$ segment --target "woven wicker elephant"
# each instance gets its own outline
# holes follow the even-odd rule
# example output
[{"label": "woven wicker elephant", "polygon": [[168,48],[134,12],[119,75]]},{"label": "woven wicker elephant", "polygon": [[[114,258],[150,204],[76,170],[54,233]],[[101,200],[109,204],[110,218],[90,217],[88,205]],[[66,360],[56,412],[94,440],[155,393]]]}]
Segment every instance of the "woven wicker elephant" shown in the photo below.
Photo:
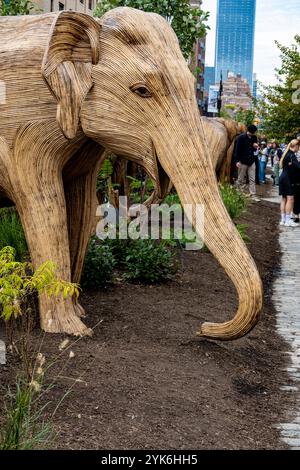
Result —
[{"label": "woven wicker elephant", "polygon": [[[220,198],[207,137],[198,112],[194,89],[194,80],[181,53],[176,35],[166,21],[160,16],[127,8],[119,8],[106,13],[99,22],[86,15],[69,11],[33,16],[0,18],[0,80],[6,85],[6,101],[0,107],[0,193],[15,204],[20,215],[34,266],[50,260],[57,264],[59,276],[65,280],[79,281],[96,209],[95,181],[106,149],[140,164],[158,183],[161,196],[165,193],[171,179],[183,204],[203,204],[205,208],[204,236],[206,245],[219,261],[236,287],[239,299],[239,306],[234,318],[223,324],[204,323],[198,335],[224,340],[236,339],[249,332],[257,322],[262,305],[262,285],[256,266],[230,218]],[[83,308],[72,299],[58,299],[40,296],[41,327],[47,332],[63,332],[81,335],[88,332],[82,320]]]}]

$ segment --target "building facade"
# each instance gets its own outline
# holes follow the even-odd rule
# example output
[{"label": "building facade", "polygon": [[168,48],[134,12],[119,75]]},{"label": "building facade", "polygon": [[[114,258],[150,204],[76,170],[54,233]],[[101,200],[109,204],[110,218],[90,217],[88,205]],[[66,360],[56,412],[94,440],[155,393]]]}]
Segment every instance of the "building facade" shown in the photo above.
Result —
[{"label": "building facade", "polygon": [[256,98],[257,98],[258,88],[258,82],[257,75],[255,72],[253,75],[253,97]]},{"label": "building facade", "polygon": [[217,15],[216,45],[215,60],[215,80],[217,84],[220,79],[222,73],[225,81],[229,72],[239,75],[246,79],[251,89],[253,85],[253,70],[254,48],[255,23],[256,9],[256,0],[218,0]]},{"label": "building facade", "polygon": [[[205,104],[204,93],[204,85],[205,63],[206,40],[205,36],[204,38],[198,39],[194,47],[192,60],[190,66],[190,67],[194,74],[196,78],[196,95],[198,106],[201,112],[203,112]],[[190,1],[191,6],[200,8],[202,4],[202,0],[196,0],[194,1]]]},{"label": "building facade", "polygon": [[223,83],[222,106],[224,108],[231,107],[235,107],[232,109],[237,109],[241,108],[249,111],[252,107],[252,93],[249,85],[246,79],[239,74],[235,75],[230,72],[228,77]]},{"label": "building facade", "polygon": [[96,0],[34,0],[34,3],[45,13],[56,11],[67,10],[71,10],[88,14],[92,15],[96,5]]}]

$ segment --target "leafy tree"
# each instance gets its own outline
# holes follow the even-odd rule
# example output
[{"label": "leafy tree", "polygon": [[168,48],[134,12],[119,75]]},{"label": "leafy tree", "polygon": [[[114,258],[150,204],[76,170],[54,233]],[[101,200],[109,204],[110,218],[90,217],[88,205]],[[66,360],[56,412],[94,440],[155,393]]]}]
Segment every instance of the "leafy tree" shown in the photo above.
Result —
[{"label": "leafy tree", "polygon": [[239,108],[235,114],[234,118],[237,122],[245,124],[247,126],[251,125],[254,123],[256,116],[256,111],[253,109],[248,110],[240,108]]},{"label": "leafy tree", "polygon": [[110,9],[122,6],[130,7],[150,12],[154,12],[159,14],[165,18],[171,25],[177,35],[184,56],[187,58],[191,55],[195,43],[197,39],[205,36],[206,32],[209,27],[205,23],[209,16],[209,12],[204,12],[198,7],[196,8],[191,6],[189,0],[108,0],[103,0],[98,3],[94,12],[94,16],[101,16]]},{"label": "leafy tree", "polygon": [[0,16],[6,16],[10,15],[14,16],[21,15],[27,15],[34,11],[37,12],[43,11],[38,8],[37,8],[35,4],[29,0],[0,0]]},{"label": "leafy tree", "polygon": [[297,135],[300,130],[300,37],[298,34],[295,38],[295,44],[289,47],[284,46],[276,42],[281,54],[281,66],[277,71],[277,75],[278,83],[274,86],[265,86],[261,85],[262,99],[258,101],[259,112],[262,118],[262,129],[267,136],[281,140],[288,141]]}]

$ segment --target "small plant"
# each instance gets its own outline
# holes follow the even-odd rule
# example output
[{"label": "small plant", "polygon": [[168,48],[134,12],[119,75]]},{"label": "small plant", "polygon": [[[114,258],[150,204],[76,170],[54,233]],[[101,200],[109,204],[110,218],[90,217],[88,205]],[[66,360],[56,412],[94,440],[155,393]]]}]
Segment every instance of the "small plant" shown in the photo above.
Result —
[{"label": "small plant", "polygon": [[[51,436],[51,425],[43,419],[46,406],[41,404],[40,399],[43,388],[43,381],[45,369],[45,357],[39,352],[33,361],[31,351],[31,343],[28,329],[17,331],[19,335],[16,341],[12,341],[14,330],[11,335],[10,349],[12,353],[16,352],[21,360],[21,374],[17,376],[14,391],[9,391],[5,406],[5,415],[0,432],[0,450],[34,449],[45,446]],[[79,292],[79,285],[60,280],[56,277],[56,267],[50,260],[34,271],[32,265],[27,262],[19,262],[15,260],[15,251],[11,246],[0,249],[0,318],[4,319],[6,324],[15,327],[18,320],[30,315],[30,299],[35,292],[46,295],[59,297],[78,296]],[[60,405],[62,399],[55,409]]]},{"label": "small plant", "polygon": [[16,379],[16,389],[14,393],[8,392],[7,402],[5,408],[5,422],[1,429],[0,440],[0,450],[29,450],[43,447],[51,435],[51,426],[43,421],[42,417],[45,407],[37,405],[38,396],[41,389],[41,380],[42,374],[40,373],[30,382],[21,376]]},{"label": "small plant", "polygon": [[107,192],[107,188],[108,186],[111,182],[110,180],[113,173],[113,166],[110,159],[106,158],[103,162],[97,178],[97,183],[96,190],[99,191],[103,192]]},{"label": "small plant", "polygon": [[26,304],[29,296],[36,292],[40,294],[53,295],[57,297],[61,295],[65,298],[69,296],[79,296],[79,285],[60,280],[56,276],[56,265],[50,261],[43,264],[33,272],[33,266],[28,262],[21,262],[15,261],[15,250],[11,247],[7,246],[0,251],[0,316],[7,321],[13,316],[16,318],[22,314],[22,310]]},{"label": "small plant", "polygon": [[96,289],[99,287],[103,286],[111,281],[114,267],[116,263],[110,244],[100,242],[97,237],[93,237],[90,242],[87,254],[85,259],[81,283],[84,288]]},{"label": "small plant", "polygon": [[172,274],[174,274],[176,270],[176,265],[173,252],[168,249],[162,244],[158,244],[151,240],[144,240],[140,239],[134,241],[127,249],[127,255],[125,261],[126,273],[125,275],[127,279],[149,283],[155,283],[164,281],[171,278]]},{"label": "small plant", "polygon": [[28,256],[28,249],[26,240],[23,228],[18,215],[14,208],[4,208],[0,210],[0,250],[6,246],[10,246],[14,248],[15,252],[15,256],[18,261],[20,261]]},{"label": "small plant", "polygon": [[226,208],[231,218],[234,219],[240,217],[246,209],[246,199],[242,192],[230,185],[220,185],[220,190],[223,201]]}]

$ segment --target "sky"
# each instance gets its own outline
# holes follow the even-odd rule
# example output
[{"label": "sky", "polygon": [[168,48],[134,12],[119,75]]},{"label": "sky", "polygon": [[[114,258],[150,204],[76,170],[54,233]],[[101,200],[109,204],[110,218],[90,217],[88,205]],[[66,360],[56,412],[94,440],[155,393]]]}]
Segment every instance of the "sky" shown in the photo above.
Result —
[{"label": "sky", "polygon": [[[296,34],[300,34],[300,0],[257,0],[256,24],[255,41],[254,73],[257,73],[257,79],[265,84],[272,84],[276,83],[275,70],[281,63],[278,49],[274,41],[276,40],[285,45],[289,45],[293,43],[293,39]],[[203,0],[202,10],[211,12],[209,23],[211,30],[208,34],[207,38],[206,53],[206,65],[214,65],[216,21],[217,0]]]}]

